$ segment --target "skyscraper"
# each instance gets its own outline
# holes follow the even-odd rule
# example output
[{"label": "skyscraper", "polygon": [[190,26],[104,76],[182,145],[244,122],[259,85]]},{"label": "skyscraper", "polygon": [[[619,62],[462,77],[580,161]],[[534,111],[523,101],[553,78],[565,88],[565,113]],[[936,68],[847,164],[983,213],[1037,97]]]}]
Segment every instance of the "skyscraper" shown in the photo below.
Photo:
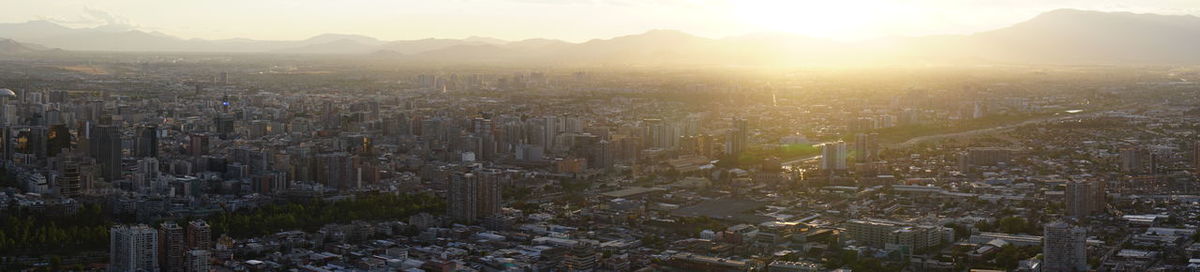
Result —
[{"label": "skyscraper", "polygon": [[1086,229],[1082,227],[1076,227],[1062,221],[1057,221],[1044,226],[1044,244],[1043,248],[1044,260],[1043,271],[1050,272],[1064,272],[1087,271],[1088,267],[1086,253]]},{"label": "skyscraper", "polygon": [[101,176],[107,181],[111,182],[122,178],[122,143],[119,128],[114,126],[101,125],[95,127],[92,136],[94,140],[90,142],[95,146],[94,148],[95,152],[94,156],[101,167]]},{"label": "skyscraper", "polygon": [[211,231],[210,226],[204,220],[195,220],[188,223],[186,230],[186,239],[188,248],[193,249],[208,250],[212,248]]},{"label": "skyscraper", "polygon": [[48,139],[47,150],[48,154],[47,155],[52,157],[57,155],[65,149],[71,148],[71,134],[69,128],[60,124],[51,126],[47,135]]},{"label": "skyscraper", "polygon": [[480,219],[500,213],[501,196],[498,181],[497,183],[499,173],[483,172],[474,172],[454,176],[450,183],[448,191],[448,214],[453,220],[468,223],[473,223]]},{"label": "skyscraper", "polygon": [[144,225],[126,226],[116,226],[110,229],[110,256],[109,271],[156,271],[159,269],[158,256],[158,233],[153,229]]},{"label": "skyscraper", "polygon": [[733,155],[740,154],[747,149],[748,134],[749,132],[748,123],[745,119],[739,118],[735,118],[733,121],[733,128],[729,133],[726,142],[726,154]]},{"label": "skyscraper", "polygon": [[847,169],[846,159],[847,155],[846,144],[840,141],[838,142],[826,143],[821,146],[821,152],[822,156],[820,161],[819,170],[843,170]]},{"label": "skyscraper", "polygon": [[187,250],[184,229],[174,222],[167,222],[160,224],[158,231],[159,249],[158,247],[159,264],[162,266],[160,271],[165,272],[182,272],[184,264],[184,255]]},{"label": "skyscraper", "polygon": [[135,154],[139,157],[158,157],[158,147],[159,143],[157,126],[151,125],[137,127]]},{"label": "skyscraper", "polygon": [[219,136],[223,139],[227,138],[234,133],[234,118],[231,116],[226,116],[225,115],[216,117],[213,121],[215,130]]}]

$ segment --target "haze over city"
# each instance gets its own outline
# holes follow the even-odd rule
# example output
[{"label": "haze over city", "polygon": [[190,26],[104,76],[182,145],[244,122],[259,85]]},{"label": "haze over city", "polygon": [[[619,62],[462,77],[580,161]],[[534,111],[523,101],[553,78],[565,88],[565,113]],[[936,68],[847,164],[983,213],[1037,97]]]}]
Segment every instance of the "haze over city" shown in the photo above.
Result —
[{"label": "haze over city", "polygon": [[273,271],[485,271],[729,271],[770,272],[933,271],[966,272],[1200,271],[1200,84],[1200,2],[1177,0],[1115,1],[1105,0],[1003,1],[565,0],[339,1],[293,0],[232,1],[63,0],[59,1],[6,1],[0,13],[0,271],[135,271],[148,272]]},{"label": "haze over city", "polygon": [[509,40],[544,38],[576,42],[643,32],[653,29],[673,29],[711,38],[718,38],[766,32],[783,32],[808,36],[843,40],[877,38],[889,36],[917,36],[947,34],[966,34],[998,28],[1031,18],[1043,12],[1062,8],[1176,15],[1200,15],[1200,5],[1193,1],[1173,0],[1129,1],[961,1],[927,0],[902,2],[873,0],[834,1],[726,0],[663,0],[641,1],[611,0],[538,0],[392,1],[366,0],[340,1],[303,0],[295,1],[154,1],[144,0],[74,1],[19,1],[7,6],[0,22],[13,23],[42,20],[78,27],[103,26],[165,33],[183,38],[216,39],[300,40],[326,33],[358,34],[388,40],[485,36]]}]

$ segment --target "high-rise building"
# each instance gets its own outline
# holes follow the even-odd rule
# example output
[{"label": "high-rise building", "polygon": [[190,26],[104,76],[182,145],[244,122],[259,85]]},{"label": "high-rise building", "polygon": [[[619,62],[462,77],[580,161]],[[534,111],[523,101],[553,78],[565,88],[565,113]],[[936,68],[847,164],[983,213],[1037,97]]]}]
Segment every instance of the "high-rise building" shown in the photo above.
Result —
[{"label": "high-rise building", "polygon": [[158,130],[157,126],[151,125],[137,127],[136,138],[136,143],[135,154],[139,157],[158,157],[158,144],[159,146]]},{"label": "high-rise building", "polygon": [[846,161],[847,157],[846,143],[838,141],[840,142],[824,143],[821,147],[821,158],[819,168],[821,170],[844,170],[848,169]]},{"label": "high-rise building", "polygon": [[222,115],[214,118],[213,122],[215,130],[219,136],[223,139],[227,138],[234,133],[234,119],[232,116]]},{"label": "high-rise building", "polygon": [[1065,203],[1067,215],[1081,219],[1097,213],[1103,212],[1105,208],[1105,188],[1103,181],[1095,180],[1097,181],[1075,181],[1066,183],[1065,198]]},{"label": "high-rise building", "polygon": [[855,138],[855,150],[858,162],[868,163],[876,160],[878,146],[876,142],[878,134],[874,133],[858,133]]},{"label": "high-rise building", "polygon": [[544,150],[553,150],[556,145],[556,140],[557,136],[560,131],[560,118],[557,116],[550,115],[552,116],[545,116],[543,119],[543,127],[542,136],[544,140],[543,145]]},{"label": "high-rise building", "polygon": [[735,118],[733,121],[733,128],[729,133],[726,140],[726,154],[731,155],[740,154],[747,149],[749,132],[748,123],[745,119],[739,118]]},{"label": "high-rise building", "polygon": [[156,189],[163,187],[159,182],[161,174],[159,161],[153,157],[147,157],[137,161],[137,168],[136,172],[133,176],[134,189],[138,191],[144,191]]},{"label": "high-rise building", "polygon": [[43,127],[29,127],[16,130],[17,142],[16,148],[19,153],[31,155],[39,159],[44,159],[48,154],[48,130]]},{"label": "high-rise building", "polygon": [[189,139],[188,152],[193,156],[198,156],[207,155],[209,152],[209,140],[208,135],[202,134],[190,134]]},{"label": "high-rise building", "polygon": [[352,188],[356,185],[353,179],[356,177],[352,159],[348,152],[336,152],[334,153],[320,154],[315,157],[318,164],[317,170],[316,181],[324,185],[342,190],[348,190]]},{"label": "high-rise building", "polygon": [[210,226],[204,220],[195,220],[188,223],[186,230],[186,238],[187,244],[190,249],[208,250],[212,248],[211,231]]},{"label": "high-rise building", "polygon": [[476,222],[480,219],[499,214],[500,210],[501,198],[498,181],[499,173],[479,171],[472,173],[466,173],[454,176],[448,189],[448,213],[452,220],[469,223]]},{"label": "high-rise building", "polygon": [[206,272],[210,271],[209,261],[208,261],[210,254],[208,250],[202,250],[197,249],[186,251],[184,263],[184,272]]},{"label": "high-rise building", "polygon": [[48,139],[47,150],[48,154],[47,155],[52,157],[61,153],[62,151],[71,147],[72,137],[69,129],[66,125],[57,124],[50,127],[47,135]]},{"label": "high-rise building", "polygon": [[63,196],[70,197],[77,197],[83,194],[85,188],[81,174],[81,167],[82,159],[79,154],[73,152],[64,155],[59,168],[61,175],[58,179],[58,183],[60,188],[60,192]]},{"label": "high-rise building", "polygon": [[92,136],[94,140],[90,142],[94,147],[95,153],[93,154],[100,166],[101,170],[101,176],[107,181],[111,182],[122,178],[122,143],[119,128],[115,126],[100,125],[95,127]]},{"label": "high-rise building", "polygon": [[1139,174],[1146,173],[1148,169],[1148,163],[1151,159],[1151,153],[1145,149],[1138,147],[1127,147],[1121,149],[1119,155],[1120,168],[1122,172],[1133,174]]},{"label": "high-rise building", "polygon": [[1044,226],[1043,265],[1043,271],[1050,272],[1064,272],[1087,271],[1088,267],[1086,253],[1086,229],[1082,227],[1076,227],[1062,221],[1057,221]]},{"label": "high-rise building", "polygon": [[110,229],[110,256],[109,271],[158,271],[159,267],[158,258],[158,234],[156,230],[144,225],[136,225],[134,226],[116,226]]},{"label": "high-rise building", "polygon": [[1200,141],[1198,141],[1193,143],[1192,152],[1192,165],[1194,170],[1192,171],[1195,173],[1200,173]]},{"label": "high-rise building", "polygon": [[183,272],[185,254],[187,250],[187,245],[185,239],[185,233],[183,228],[174,222],[167,222],[160,224],[158,231],[158,249],[159,263],[161,267],[160,271],[165,272]]}]

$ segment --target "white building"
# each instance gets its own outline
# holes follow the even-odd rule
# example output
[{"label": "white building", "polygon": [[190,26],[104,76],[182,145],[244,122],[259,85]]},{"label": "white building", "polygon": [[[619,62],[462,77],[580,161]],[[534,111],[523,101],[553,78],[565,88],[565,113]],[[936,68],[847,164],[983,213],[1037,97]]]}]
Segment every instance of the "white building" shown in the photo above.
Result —
[{"label": "white building", "polygon": [[847,169],[847,146],[845,142],[839,142],[826,143],[821,146],[821,153],[822,155],[819,168],[821,170],[843,170]]},{"label": "white building", "polygon": [[110,271],[158,271],[158,242],[157,231],[145,225],[137,225],[133,226],[116,226],[110,229]]},{"label": "white building", "polygon": [[1048,272],[1061,272],[1088,271],[1086,252],[1086,229],[1082,227],[1077,227],[1061,221],[1058,221],[1044,226],[1044,254],[1043,271]]}]

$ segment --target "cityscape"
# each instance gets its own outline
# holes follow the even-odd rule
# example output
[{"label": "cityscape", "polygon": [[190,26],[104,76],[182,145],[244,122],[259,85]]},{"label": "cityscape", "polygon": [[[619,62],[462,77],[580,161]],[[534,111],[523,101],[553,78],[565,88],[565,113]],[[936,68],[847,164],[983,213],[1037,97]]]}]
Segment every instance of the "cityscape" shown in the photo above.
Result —
[{"label": "cityscape", "polygon": [[[970,272],[1200,271],[1200,67],[1200,3],[1152,1],[1085,7],[1072,2],[970,8],[934,1],[863,1],[881,7],[902,6],[925,15],[964,11],[976,15],[917,20],[899,11],[872,11],[874,19],[848,15],[861,9],[813,1],[664,1],[655,4],[595,1],[402,1],[385,3],[298,0],[258,19],[231,10],[227,19],[193,17],[220,3],[253,11],[261,7],[239,1],[160,3],[108,0],[91,2],[11,3],[19,14],[0,18],[0,271],[137,271],[152,272],[267,271],[585,271],[759,271],[763,272],[940,271]],[[832,26],[821,28],[808,19],[777,28],[753,23],[791,20],[771,8],[811,8]],[[723,9],[763,16],[741,29],[720,18],[687,19]],[[472,24],[471,16],[503,20],[522,31]],[[300,17],[309,11],[341,14],[282,24],[268,19]],[[358,20],[429,27],[405,34],[406,27],[363,27]],[[402,2],[414,11],[371,11]],[[338,27],[355,34],[308,33]],[[474,34],[461,39],[429,34],[458,35],[460,27]],[[907,33],[885,25],[923,25]],[[242,20],[264,20],[263,26],[231,24]],[[940,23],[980,27],[943,30]],[[436,15],[390,18],[391,13]]]}]

